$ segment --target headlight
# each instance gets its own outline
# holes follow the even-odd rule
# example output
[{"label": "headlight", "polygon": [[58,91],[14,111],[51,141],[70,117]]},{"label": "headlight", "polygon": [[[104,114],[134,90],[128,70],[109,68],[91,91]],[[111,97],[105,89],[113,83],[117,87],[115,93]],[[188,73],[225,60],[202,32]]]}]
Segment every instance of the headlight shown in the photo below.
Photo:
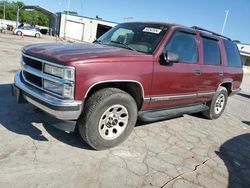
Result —
[{"label": "headlight", "polygon": [[49,91],[60,95],[66,98],[73,98],[74,96],[74,87],[62,84],[59,84],[48,80],[44,80],[43,85],[44,89],[48,90]]},{"label": "headlight", "polygon": [[56,76],[62,78],[66,80],[74,81],[75,79],[75,70],[72,68],[62,68],[46,64],[44,66],[44,72],[48,74]]}]

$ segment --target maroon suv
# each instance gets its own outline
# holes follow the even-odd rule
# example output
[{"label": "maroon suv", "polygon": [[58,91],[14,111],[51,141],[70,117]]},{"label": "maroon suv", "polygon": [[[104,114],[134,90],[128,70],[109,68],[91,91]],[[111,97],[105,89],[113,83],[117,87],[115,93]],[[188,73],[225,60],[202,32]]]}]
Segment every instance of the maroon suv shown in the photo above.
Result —
[{"label": "maroon suv", "polygon": [[191,28],[173,24],[157,23],[137,23],[120,24],[103,35],[92,44],[37,44],[24,47],[21,64],[23,69],[16,73],[13,91],[19,101],[27,101],[58,119],[68,122],[74,121],[82,138],[91,146],[97,150],[109,148],[117,145],[127,138],[135,126],[138,119],[149,122],[162,120],[183,114],[202,112],[208,119],[216,119],[223,113],[229,96],[239,91],[243,75],[241,60],[236,45],[228,38],[204,29],[196,27]]}]

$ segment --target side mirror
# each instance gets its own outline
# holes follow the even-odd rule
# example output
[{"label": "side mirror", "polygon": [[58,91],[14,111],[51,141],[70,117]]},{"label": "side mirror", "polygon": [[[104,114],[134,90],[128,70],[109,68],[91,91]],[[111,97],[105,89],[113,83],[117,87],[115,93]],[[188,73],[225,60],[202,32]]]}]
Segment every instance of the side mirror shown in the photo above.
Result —
[{"label": "side mirror", "polygon": [[179,59],[179,55],[175,53],[171,52],[165,52],[167,53],[162,53],[162,62],[163,64],[178,63]]}]

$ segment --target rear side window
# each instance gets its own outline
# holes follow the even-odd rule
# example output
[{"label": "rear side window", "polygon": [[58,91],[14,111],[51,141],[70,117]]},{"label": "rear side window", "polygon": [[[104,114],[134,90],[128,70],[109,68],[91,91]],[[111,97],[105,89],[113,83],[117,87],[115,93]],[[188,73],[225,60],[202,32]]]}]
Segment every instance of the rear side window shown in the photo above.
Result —
[{"label": "rear side window", "polygon": [[242,64],[239,52],[237,46],[232,42],[228,40],[223,40],[227,56],[227,62],[228,66],[235,67],[242,67]]},{"label": "rear side window", "polygon": [[197,63],[198,61],[198,51],[197,44],[195,39],[195,35],[183,32],[178,32],[176,33],[175,33],[167,45],[165,50],[171,52],[178,54],[180,62],[191,63]]},{"label": "rear side window", "polygon": [[221,63],[221,55],[219,45],[217,40],[215,40],[203,37],[202,39],[203,43],[203,60],[204,64],[213,65],[220,65]]}]

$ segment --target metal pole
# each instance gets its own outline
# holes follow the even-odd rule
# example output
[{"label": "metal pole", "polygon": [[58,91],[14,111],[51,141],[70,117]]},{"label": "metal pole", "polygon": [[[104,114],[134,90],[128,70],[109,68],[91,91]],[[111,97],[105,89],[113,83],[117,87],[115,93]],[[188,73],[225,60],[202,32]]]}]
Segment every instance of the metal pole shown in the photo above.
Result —
[{"label": "metal pole", "polygon": [[16,27],[18,27],[19,17],[19,10],[20,10],[18,5],[17,9],[16,22]]},{"label": "metal pole", "polygon": [[5,2],[6,4],[5,0],[4,0],[3,4],[4,2],[4,8],[3,19],[5,20],[6,17],[5,16],[6,12],[5,5],[6,7]]},{"label": "metal pole", "polygon": [[69,14],[70,9],[70,5],[71,1],[69,0],[68,0],[68,4],[67,15]]},{"label": "metal pole", "polygon": [[23,6],[19,7],[18,5],[17,9],[16,22],[16,27],[18,27],[19,17],[20,10],[25,6]]},{"label": "metal pole", "polygon": [[83,1],[81,1],[81,16],[83,16]]},{"label": "metal pole", "polygon": [[223,35],[226,24],[229,12],[229,10],[226,10],[225,13],[225,17],[222,29],[221,34],[222,35]]}]

